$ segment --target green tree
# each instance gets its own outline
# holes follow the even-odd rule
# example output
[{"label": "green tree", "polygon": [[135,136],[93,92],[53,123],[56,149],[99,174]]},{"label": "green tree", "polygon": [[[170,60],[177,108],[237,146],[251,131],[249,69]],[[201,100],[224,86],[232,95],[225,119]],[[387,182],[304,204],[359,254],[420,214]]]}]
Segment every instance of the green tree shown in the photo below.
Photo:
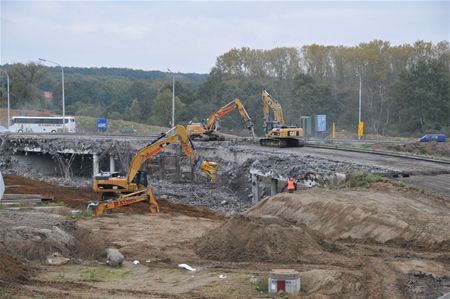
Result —
[{"label": "green tree", "polygon": [[25,107],[32,108],[30,107],[41,108],[39,106],[43,104],[43,98],[42,91],[39,90],[38,85],[46,79],[48,74],[45,68],[37,64],[33,63],[26,64],[19,63],[8,66],[7,70],[10,77],[10,92],[12,99],[11,103],[13,108],[21,108]]},{"label": "green tree", "polygon": [[[172,109],[172,91],[168,89],[164,89],[162,92],[157,95],[153,102],[152,109],[152,114],[150,119],[151,123],[158,125],[164,126],[168,126],[171,121]],[[178,123],[178,118],[183,112],[185,105],[177,95],[175,98],[175,113],[176,123]]]},{"label": "green tree", "polygon": [[450,71],[447,65],[436,59],[431,60],[422,60],[417,63],[409,70],[403,72],[399,77],[393,88],[392,96],[395,100],[395,108],[398,126],[400,132],[413,131],[427,132],[429,130],[440,130],[442,126],[450,127]]}]

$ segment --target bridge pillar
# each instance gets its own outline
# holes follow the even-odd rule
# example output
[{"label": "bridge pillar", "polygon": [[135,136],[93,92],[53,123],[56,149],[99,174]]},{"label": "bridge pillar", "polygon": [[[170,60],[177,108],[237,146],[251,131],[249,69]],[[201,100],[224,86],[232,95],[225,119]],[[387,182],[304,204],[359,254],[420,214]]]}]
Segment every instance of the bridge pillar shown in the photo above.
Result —
[{"label": "bridge pillar", "polygon": [[260,198],[259,178],[257,174],[251,174],[252,193],[252,204],[255,204],[259,202]]},{"label": "bridge pillar", "polygon": [[278,180],[274,178],[271,178],[271,196],[273,196],[277,194],[278,192]]},{"label": "bridge pillar", "polygon": [[165,161],[164,156],[162,156],[158,158],[159,175],[159,179],[164,179],[165,175]]},{"label": "bridge pillar", "polygon": [[115,170],[115,161],[113,156],[111,155],[110,154],[109,160],[110,168],[110,172],[114,172]]},{"label": "bridge pillar", "polygon": [[93,176],[94,176],[99,173],[99,158],[97,154],[93,154]]},{"label": "bridge pillar", "polygon": [[181,150],[181,146],[178,146],[176,150],[175,161],[175,180],[176,182],[180,182],[181,180],[181,171],[180,162]]}]

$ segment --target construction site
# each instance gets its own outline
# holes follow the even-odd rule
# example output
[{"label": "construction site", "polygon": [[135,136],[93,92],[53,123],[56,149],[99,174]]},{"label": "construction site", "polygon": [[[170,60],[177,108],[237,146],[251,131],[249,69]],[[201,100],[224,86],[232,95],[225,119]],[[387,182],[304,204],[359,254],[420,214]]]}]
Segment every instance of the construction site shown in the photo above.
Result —
[{"label": "construction site", "polygon": [[449,1],[151,1],[5,1],[0,3],[0,299],[44,299],[212,298],[221,299],[261,298],[356,299],[450,299],[450,82]]}]

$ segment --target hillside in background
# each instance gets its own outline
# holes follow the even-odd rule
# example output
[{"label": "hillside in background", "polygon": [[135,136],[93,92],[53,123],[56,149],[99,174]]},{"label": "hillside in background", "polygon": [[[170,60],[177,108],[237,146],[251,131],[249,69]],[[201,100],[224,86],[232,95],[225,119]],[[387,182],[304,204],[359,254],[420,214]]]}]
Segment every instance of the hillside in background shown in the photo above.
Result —
[{"label": "hillside in background", "polygon": [[[148,71],[125,68],[101,67],[64,67],[64,71],[66,75],[76,75],[100,77],[121,77],[131,79],[156,80],[172,80],[172,74],[167,72],[157,71]],[[200,82],[205,81],[209,74],[187,73],[175,73],[177,80],[185,81]],[[60,74],[60,67],[46,67],[51,74],[59,76]]]},{"label": "hillside in background", "polygon": [[[218,57],[209,74],[175,74],[175,121],[182,124],[207,118],[220,107],[236,98],[241,98],[253,120],[257,133],[262,134],[262,114],[261,91],[265,89],[280,102],[284,110],[288,125],[299,125],[301,116],[327,115],[328,129],[334,121],[338,130],[357,131],[359,80],[362,86],[361,109],[366,133],[386,135],[418,136],[423,133],[450,132],[450,49],[448,41],[433,43],[418,41],[414,44],[392,45],[387,41],[376,40],[354,46],[307,45],[300,48],[277,48],[266,50],[243,48],[231,50]],[[166,127],[170,126],[172,95],[172,78],[170,73],[119,68],[94,68],[66,67],[65,72],[65,91],[66,113],[72,115],[126,120]],[[60,112],[62,99],[60,69],[33,63],[20,64],[2,66],[10,73],[11,83],[12,108]],[[241,129],[244,125],[237,112],[223,118],[222,127]],[[0,106],[6,107],[5,83],[0,83]]]}]

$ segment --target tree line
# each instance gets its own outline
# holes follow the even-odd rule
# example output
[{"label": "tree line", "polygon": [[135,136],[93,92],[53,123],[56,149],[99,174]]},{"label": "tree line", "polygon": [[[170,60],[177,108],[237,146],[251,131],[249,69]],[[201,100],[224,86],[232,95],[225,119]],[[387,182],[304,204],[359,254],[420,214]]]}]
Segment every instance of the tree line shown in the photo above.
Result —
[{"label": "tree line", "polygon": [[[297,48],[279,48],[264,50],[245,48],[233,49],[218,57],[209,75],[195,74],[176,74],[176,119],[181,123],[200,120],[207,117],[221,106],[236,98],[241,98],[255,122],[257,131],[261,133],[262,121],[261,90],[266,89],[282,103],[288,124],[298,125],[302,115],[326,114],[329,122],[334,121],[339,128],[355,131],[358,117],[358,95],[360,78],[362,85],[362,118],[365,123],[366,132],[378,134],[416,134],[424,132],[450,132],[450,47],[447,41],[435,43],[420,41],[413,44],[393,45],[386,41],[375,40],[355,46],[326,46],[313,44]],[[66,112],[72,114],[130,120],[151,124],[168,126],[171,118],[172,85],[171,74],[157,71],[150,72],[116,68],[65,68]],[[11,81],[12,106],[16,108],[46,109],[58,112],[61,108],[61,85],[59,69],[33,63],[6,65],[1,68],[8,70]],[[223,120],[223,126],[234,128],[243,127],[242,122],[236,112]],[[0,82],[2,107],[6,102],[5,84]],[[49,101],[44,98],[43,91],[52,91],[53,99]]]}]

